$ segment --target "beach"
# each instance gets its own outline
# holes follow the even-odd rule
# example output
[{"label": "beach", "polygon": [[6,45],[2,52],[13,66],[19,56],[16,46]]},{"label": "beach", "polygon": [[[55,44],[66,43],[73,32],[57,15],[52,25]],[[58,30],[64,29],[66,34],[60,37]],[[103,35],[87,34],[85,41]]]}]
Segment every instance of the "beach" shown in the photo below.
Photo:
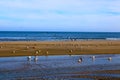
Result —
[{"label": "beach", "polygon": [[[0,79],[9,80],[119,80],[120,78],[120,41],[118,40],[88,40],[72,41],[68,40],[70,41],[10,41],[6,41],[0,42],[0,64],[1,62],[0,69]],[[77,61],[81,58],[82,58],[82,62]],[[31,57],[28,61],[28,56],[32,56]],[[37,60],[35,60],[35,56],[37,56]]]},{"label": "beach", "polygon": [[58,55],[76,55],[93,54],[120,54],[120,41],[118,40],[82,40],[80,41],[18,41],[4,42],[0,42],[0,57],[18,56],[41,56]]}]

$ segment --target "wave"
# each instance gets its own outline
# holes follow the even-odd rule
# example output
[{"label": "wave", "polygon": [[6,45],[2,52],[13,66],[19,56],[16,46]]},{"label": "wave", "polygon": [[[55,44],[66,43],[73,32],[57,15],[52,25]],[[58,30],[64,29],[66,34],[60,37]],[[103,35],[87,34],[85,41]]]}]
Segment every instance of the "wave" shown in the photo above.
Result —
[{"label": "wave", "polygon": [[120,40],[120,38],[106,38],[106,40]]},{"label": "wave", "polygon": [[0,41],[31,41],[35,39],[24,37],[0,37]]},{"label": "wave", "polygon": [[62,41],[67,40],[75,41],[78,40],[120,40],[120,38],[77,38],[63,37],[0,37],[0,41],[59,41],[64,40]]}]

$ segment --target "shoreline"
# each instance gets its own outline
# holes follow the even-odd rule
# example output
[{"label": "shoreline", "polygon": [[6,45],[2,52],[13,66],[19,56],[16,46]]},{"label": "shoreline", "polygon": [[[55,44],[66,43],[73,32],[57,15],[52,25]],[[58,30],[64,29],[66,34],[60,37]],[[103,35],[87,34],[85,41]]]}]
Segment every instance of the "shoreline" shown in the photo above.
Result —
[{"label": "shoreline", "polygon": [[120,54],[120,40],[84,40],[82,41],[14,41],[4,42],[0,42],[0,57],[4,57],[21,56],[41,56],[58,55],[86,55],[97,54],[95,55],[100,54]]}]

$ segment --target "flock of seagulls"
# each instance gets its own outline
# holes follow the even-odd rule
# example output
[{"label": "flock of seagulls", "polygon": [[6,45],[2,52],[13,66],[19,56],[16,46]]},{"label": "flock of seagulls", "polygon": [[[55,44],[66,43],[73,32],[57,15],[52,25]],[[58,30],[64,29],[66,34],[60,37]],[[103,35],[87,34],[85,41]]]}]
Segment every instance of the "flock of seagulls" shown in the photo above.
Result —
[{"label": "flock of seagulls", "polygon": [[[40,54],[38,53],[42,51],[41,50],[39,50],[35,52],[34,61],[38,61],[38,56],[36,55]],[[81,56],[78,60],[79,63],[83,61],[82,57]],[[29,56],[27,58],[28,61],[31,61],[31,58],[33,57]],[[95,60],[96,57],[94,56],[90,57],[93,59],[91,60]],[[111,61],[112,59],[112,57],[108,57],[108,60]],[[26,46],[26,49],[29,49],[29,46]],[[74,51],[72,50],[68,51],[71,53]],[[46,51],[46,55],[48,55],[48,51]],[[14,53],[16,53],[15,49],[13,52]],[[1,45],[0,48],[3,48]]]},{"label": "flock of seagulls", "polygon": [[[84,60],[83,59],[81,56],[78,60],[79,64],[80,63]],[[37,62],[38,60],[38,56],[34,56],[34,61]],[[27,58],[28,61],[31,61],[31,58],[33,57],[29,56]],[[91,57],[93,61],[94,60],[97,58],[94,56]],[[108,57],[108,60],[111,61],[112,59],[112,57]]]},{"label": "flock of seagulls", "polygon": [[[35,62],[38,61],[38,56],[36,55],[40,54],[38,53],[42,51],[41,50],[39,50],[35,52],[34,60]],[[78,60],[78,61],[80,64],[83,60],[81,56]],[[27,58],[28,61],[31,61],[31,58],[33,57],[29,56]],[[95,60],[96,58],[96,56],[91,56],[92,60]],[[112,59],[112,57],[108,57],[108,60],[111,61]],[[72,50],[68,51],[71,53],[74,51]],[[48,55],[48,51],[46,51],[46,55]],[[30,47],[27,46],[26,48],[28,49]],[[15,51],[12,52],[15,53]]]},{"label": "flock of seagulls", "polygon": [[[78,61],[80,64],[83,60],[81,56],[78,60]],[[93,61],[97,58],[94,56],[91,57]],[[108,57],[108,60],[111,61],[112,59],[112,57]]]}]

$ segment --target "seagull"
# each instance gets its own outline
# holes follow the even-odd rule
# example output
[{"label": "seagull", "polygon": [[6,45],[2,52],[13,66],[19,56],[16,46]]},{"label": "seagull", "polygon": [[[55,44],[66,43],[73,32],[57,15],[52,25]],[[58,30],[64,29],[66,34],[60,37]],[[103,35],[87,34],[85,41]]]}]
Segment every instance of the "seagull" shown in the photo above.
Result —
[{"label": "seagull", "polygon": [[79,57],[78,62],[82,62],[82,58],[80,58]]},{"label": "seagull", "polygon": [[112,58],[110,57],[108,57],[108,60],[112,60]]}]

